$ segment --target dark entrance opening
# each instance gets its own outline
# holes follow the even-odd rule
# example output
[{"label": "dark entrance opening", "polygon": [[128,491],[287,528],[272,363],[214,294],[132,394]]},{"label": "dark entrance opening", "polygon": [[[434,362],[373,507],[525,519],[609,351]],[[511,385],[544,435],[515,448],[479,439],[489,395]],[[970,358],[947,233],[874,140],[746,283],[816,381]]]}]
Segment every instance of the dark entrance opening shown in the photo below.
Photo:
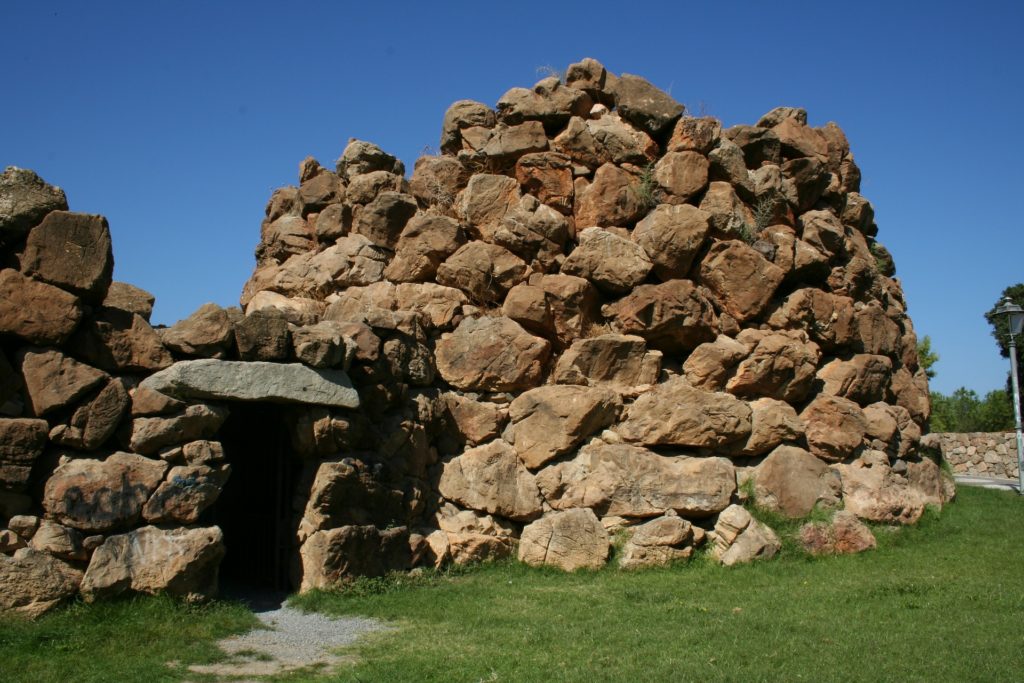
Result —
[{"label": "dark entrance opening", "polygon": [[229,406],[230,414],[221,429],[221,441],[232,472],[219,498],[211,510],[211,522],[223,530],[226,553],[220,569],[221,593],[238,595],[257,592],[290,592],[295,589],[290,578],[293,564],[297,562],[296,515],[292,510],[300,466],[293,454],[285,421],[285,410],[279,405],[263,403],[234,403]]}]

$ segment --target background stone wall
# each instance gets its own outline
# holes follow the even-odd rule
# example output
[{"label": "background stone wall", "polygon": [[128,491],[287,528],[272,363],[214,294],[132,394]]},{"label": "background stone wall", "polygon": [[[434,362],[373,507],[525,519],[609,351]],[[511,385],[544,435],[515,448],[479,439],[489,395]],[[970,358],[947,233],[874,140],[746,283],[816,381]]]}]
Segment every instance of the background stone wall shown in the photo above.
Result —
[{"label": "background stone wall", "polygon": [[924,438],[923,445],[941,450],[943,457],[951,466],[955,474],[1014,479],[1019,478],[1015,436],[1014,432],[996,433],[974,432],[976,433],[933,433]]}]

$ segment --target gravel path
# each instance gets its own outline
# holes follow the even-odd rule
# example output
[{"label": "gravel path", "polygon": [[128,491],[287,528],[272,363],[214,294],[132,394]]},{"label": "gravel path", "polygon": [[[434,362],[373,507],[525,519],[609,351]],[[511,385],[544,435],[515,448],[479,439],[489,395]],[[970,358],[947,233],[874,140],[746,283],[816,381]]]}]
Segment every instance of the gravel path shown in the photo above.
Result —
[{"label": "gravel path", "polygon": [[256,615],[266,627],[220,641],[219,646],[230,655],[228,662],[209,665],[194,665],[188,668],[195,673],[212,674],[236,681],[243,677],[256,677],[267,676],[305,667],[321,665],[329,667],[353,660],[351,656],[334,654],[330,651],[351,644],[364,633],[387,629],[382,623],[371,619],[356,617],[331,618],[320,614],[305,612],[283,605],[275,609],[257,611]]}]

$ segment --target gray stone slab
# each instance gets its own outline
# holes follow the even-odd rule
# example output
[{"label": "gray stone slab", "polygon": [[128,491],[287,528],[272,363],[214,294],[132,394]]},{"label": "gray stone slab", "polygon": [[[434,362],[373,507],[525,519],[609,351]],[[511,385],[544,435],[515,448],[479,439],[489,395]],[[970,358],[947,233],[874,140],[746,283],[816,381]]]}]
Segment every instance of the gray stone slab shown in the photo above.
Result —
[{"label": "gray stone slab", "polygon": [[264,362],[227,361],[212,359],[180,361],[146,379],[139,385],[179,399],[200,399],[274,402],[311,404],[345,408],[358,408],[359,396],[346,373],[337,369],[314,369],[301,364],[287,364]]}]

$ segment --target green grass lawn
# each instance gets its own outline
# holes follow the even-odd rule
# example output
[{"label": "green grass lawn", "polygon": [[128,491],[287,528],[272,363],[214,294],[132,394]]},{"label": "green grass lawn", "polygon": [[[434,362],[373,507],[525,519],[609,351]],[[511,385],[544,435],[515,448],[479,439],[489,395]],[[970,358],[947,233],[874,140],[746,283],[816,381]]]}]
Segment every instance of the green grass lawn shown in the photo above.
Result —
[{"label": "green grass lawn", "polygon": [[186,681],[184,664],[212,662],[224,658],[215,641],[231,634],[247,631],[259,622],[254,615],[238,603],[218,602],[197,606],[186,605],[167,597],[141,598],[89,605],[78,603],[33,621],[18,619],[0,620],[0,681],[7,683],[87,683]]},{"label": "green grass lawn", "polygon": [[[385,619],[400,628],[371,636],[355,649],[362,662],[326,677],[305,673],[283,678],[290,681],[643,681],[764,680],[909,681],[1020,680],[1024,660],[1024,503],[1015,494],[962,487],[957,502],[913,528],[892,532],[879,528],[880,549],[857,556],[811,559],[797,555],[726,570],[701,559],[667,569],[628,573],[613,569],[569,575],[505,562],[447,576],[367,581],[344,593],[312,593],[293,600],[296,605],[333,614],[359,614]],[[116,605],[80,606],[33,623],[0,622],[0,681],[117,681],[182,680],[182,669],[169,669],[163,662],[209,660],[214,637],[250,623],[246,614],[228,603],[197,610],[157,600]],[[106,660],[118,675],[99,676]]]}]

